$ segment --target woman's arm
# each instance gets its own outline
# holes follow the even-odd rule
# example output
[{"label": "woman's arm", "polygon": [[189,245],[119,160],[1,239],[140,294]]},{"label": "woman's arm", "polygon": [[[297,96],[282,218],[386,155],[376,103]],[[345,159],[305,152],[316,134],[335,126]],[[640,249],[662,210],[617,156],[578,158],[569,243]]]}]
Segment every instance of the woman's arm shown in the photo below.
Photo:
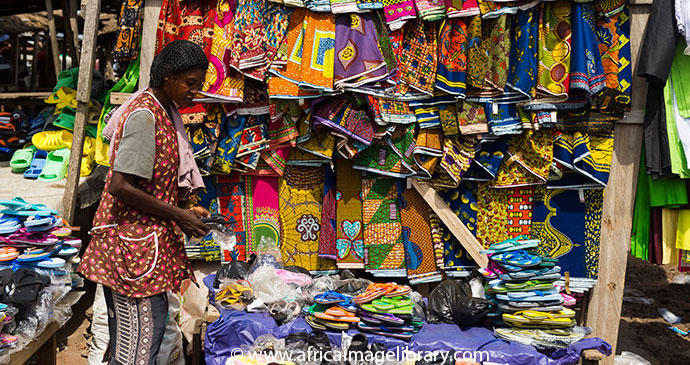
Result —
[{"label": "woman's arm", "polygon": [[162,201],[140,189],[134,182],[135,176],[114,171],[113,172],[108,192],[125,203],[145,212],[165,218],[175,220],[185,234],[189,236],[202,237],[206,235],[211,229],[201,221],[196,213],[190,210],[180,208]]}]

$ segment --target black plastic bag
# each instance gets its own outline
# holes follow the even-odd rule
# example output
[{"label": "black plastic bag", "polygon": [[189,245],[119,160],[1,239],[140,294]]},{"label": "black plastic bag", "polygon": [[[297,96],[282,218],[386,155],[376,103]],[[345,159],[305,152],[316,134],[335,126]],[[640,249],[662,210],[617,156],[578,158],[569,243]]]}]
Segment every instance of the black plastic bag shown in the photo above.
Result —
[{"label": "black plastic bag", "polygon": [[491,302],[485,299],[472,297],[472,291],[468,280],[445,280],[429,294],[427,322],[432,323],[454,323],[462,327],[466,327],[471,326],[479,322],[490,310]]},{"label": "black plastic bag", "polygon": [[214,281],[214,287],[219,289],[221,280],[225,278],[238,280],[242,279],[246,279],[250,266],[248,263],[240,261],[233,261],[228,264],[222,265],[220,269],[218,269],[216,273],[216,277]]}]

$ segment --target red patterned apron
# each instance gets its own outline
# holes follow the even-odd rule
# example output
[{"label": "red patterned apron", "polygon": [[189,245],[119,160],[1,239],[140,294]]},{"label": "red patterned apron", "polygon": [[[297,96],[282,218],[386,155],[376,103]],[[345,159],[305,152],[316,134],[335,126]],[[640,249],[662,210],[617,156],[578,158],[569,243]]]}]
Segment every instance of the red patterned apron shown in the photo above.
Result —
[{"label": "red patterned apron", "polygon": [[[86,251],[78,270],[88,279],[101,284],[125,296],[136,298],[147,297],[168,291],[178,291],[182,280],[192,276],[191,267],[184,250],[183,237],[176,224],[171,220],[149,214],[126,204],[108,193],[112,175],[112,169],[107,178],[100,205],[94,218],[91,242]],[[122,117],[126,119],[133,111],[143,109],[150,110],[155,118],[155,139],[156,147],[152,180],[137,178],[136,183],[143,190],[161,200],[172,205],[178,204],[178,173],[179,159],[175,127],[166,112],[150,92],[140,94],[128,107]],[[113,138],[113,152],[110,161],[112,167],[125,124],[121,122]]]}]

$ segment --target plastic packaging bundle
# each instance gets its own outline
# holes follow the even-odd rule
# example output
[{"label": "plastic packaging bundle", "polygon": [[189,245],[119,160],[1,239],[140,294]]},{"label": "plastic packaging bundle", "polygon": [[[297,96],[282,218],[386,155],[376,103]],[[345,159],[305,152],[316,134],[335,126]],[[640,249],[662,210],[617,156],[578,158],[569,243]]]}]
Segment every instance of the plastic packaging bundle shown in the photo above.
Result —
[{"label": "plastic packaging bundle", "polygon": [[554,349],[565,348],[582,339],[591,332],[591,328],[576,326],[570,329],[549,330],[533,329],[505,328],[498,328],[494,329],[494,334],[499,338],[524,344],[533,346],[539,349]]},{"label": "plastic packaging bundle", "polygon": [[443,282],[430,293],[429,298],[427,319],[429,323],[455,323],[462,327],[471,326],[483,319],[490,309],[491,302],[485,299],[472,297],[472,289],[467,279],[459,280],[447,280]]}]

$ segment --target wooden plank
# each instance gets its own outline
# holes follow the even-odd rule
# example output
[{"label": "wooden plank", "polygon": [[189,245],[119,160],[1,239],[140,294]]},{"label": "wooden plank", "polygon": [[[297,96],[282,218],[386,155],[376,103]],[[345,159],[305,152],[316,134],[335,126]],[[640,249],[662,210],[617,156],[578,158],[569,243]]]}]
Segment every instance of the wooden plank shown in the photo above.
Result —
[{"label": "wooden plank", "polygon": [[113,105],[121,105],[133,94],[129,93],[111,93],[110,96],[110,103]]},{"label": "wooden plank", "polygon": [[156,34],[159,15],[162,4],[162,0],[145,0],[141,48],[140,63],[139,90],[147,88],[150,80],[150,69],[155,53],[155,48]]},{"label": "wooden plank", "polygon": [[633,77],[631,83],[631,113],[626,114],[626,118],[620,121],[621,123],[642,124],[647,91],[647,84],[645,79],[640,77],[636,76],[636,66],[639,58],[640,48],[642,42],[647,21],[649,17],[651,6],[647,4],[643,5],[630,5],[630,14],[631,29],[630,33],[631,61],[631,66],[633,70]]},{"label": "wooden plank", "polygon": [[74,43],[74,39],[75,40],[68,15],[70,11],[68,0],[61,0],[63,19],[65,34],[63,44],[68,45],[69,54],[72,59],[70,66],[74,67],[78,65],[77,47]]},{"label": "wooden plank", "polygon": [[[617,341],[629,247],[639,162],[643,133],[643,125],[618,124],[615,129],[614,150],[609,181],[604,193],[600,245],[598,282],[592,290],[587,315],[587,326],[592,327],[592,336],[601,338],[611,345],[615,355]],[[603,360],[603,364],[613,364],[613,355]]]},{"label": "wooden plank", "polygon": [[53,7],[52,0],[45,0],[46,7],[49,32],[50,44],[51,52],[56,75],[61,71],[61,67],[59,57],[59,48],[57,40],[57,33]]},{"label": "wooden plank", "polygon": [[[75,62],[78,64],[80,55],[79,41],[78,37],[79,35],[78,16],[77,11],[79,7],[79,0],[69,0],[69,13],[62,16],[69,16],[69,28],[72,34],[72,45],[74,46],[76,57],[73,62]],[[73,63],[73,67],[76,65]]]},{"label": "wooden plank", "polygon": [[91,87],[95,62],[96,46],[98,31],[101,0],[92,0],[87,3],[84,15],[84,34],[81,58],[82,62],[79,69],[78,84],[76,99],[77,104],[68,173],[63,200],[63,207],[65,211],[64,217],[70,224],[74,224],[77,196],[77,190],[80,174],[81,161],[91,96]]},{"label": "wooden plank", "polygon": [[0,100],[23,99],[44,99],[51,95],[51,92],[13,92],[11,93],[0,93]]},{"label": "wooden plank", "polygon": [[35,66],[37,63],[39,49],[38,45],[40,37],[38,30],[33,35],[33,46],[31,70],[31,83],[30,88],[33,92],[38,88],[39,76],[39,70]]},{"label": "wooden plank", "polygon": [[[46,344],[55,334],[59,328],[58,323],[53,321],[48,324],[43,332],[38,335],[34,340],[30,342],[20,351],[10,354],[10,364],[24,364]],[[55,348],[53,347],[52,351],[55,356]]]},{"label": "wooden plank", "polygon": [[412,183],[415,188],[447,227],[463,246],[478,265],[483,268],[488,266],[488,257],[479,253],[479,251],[484,249],[480,243],[461,221],[452,211],[445,202],[428,183],[419,182],[417,179],[413,179]]}]

